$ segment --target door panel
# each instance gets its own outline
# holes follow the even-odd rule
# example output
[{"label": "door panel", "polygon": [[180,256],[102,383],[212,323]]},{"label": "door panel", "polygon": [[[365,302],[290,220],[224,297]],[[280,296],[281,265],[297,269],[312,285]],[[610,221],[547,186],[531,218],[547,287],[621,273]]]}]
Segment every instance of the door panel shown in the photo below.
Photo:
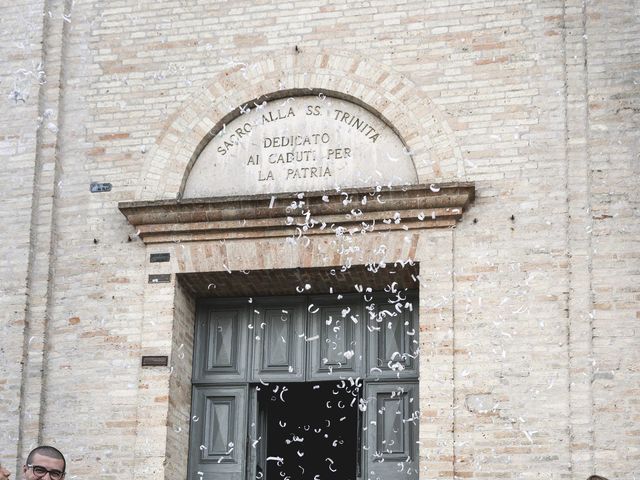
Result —
[{"label": "door panel", "polygon": [[309,335],[307,339],[310,359],[309,368],[309,379],[314,380],[329,380],[346,376],[362,376],[364,364],[363,356],[365,351],[363,340],[364,319],[360,299],[354,296],[348,296],[340,300],[334,296],[324,297],[312,297],[309,302]]},{"label": "door panel", "polygon": [[418,374],[418,349],[417,300],[415,295],[401,292],[400,301],[396,294],[388,294],[376,295],[371,306],[366,309],[369,313],[367,329],[369,348],[367,371],[367,378],[415,378]]},{"label": "door panel", "polygon": [[200,422],[192,422],[192,431],[190,437],[190,448],[189,479],[218,480],[226,479],[233,480],[244,480],[247,395],[247,386],[235,387],[212,386],[214,387],[193,387],[192,414],[200,417]]},{"label": "door panel", "polygon": [[266,449],[267,443],[266,412],[263,404],[262,407],[258,401],[258,390],[261,386],[257,386],[249,388],[249,404],[247,450],[247,465],[246,480],[260,480],[265,478]]},{"label": "door panel", "polygon": [[288,298],[275,298],[254,303],[254,309],[252,313],[253,357],[252,364],[251,381],[256,382],[285,381],[305,381],[305,350],[304,339],[305,335],[306,313],[304,306],[304,299]]},{"label": "door panel", "polygon": [[247,324],[248,310],[245,301],[228,301],[223,305],[218,302],[207,301],[200,305],[197,317],[194,366],[194,383],[217,383],[247,380]]},{"label": "door panel", "polygon": [[373,478],[378,477],[382,480],[400,478],[412,480],[418,478],[418,451],[416,442],[418,438],[418,416],[419,404],[417,383],[401,383],[397,384],[383,383],[371,383],[366,386],[367,409],[366,413],[367,423],[365,458],[365,471],[368,477]]}]

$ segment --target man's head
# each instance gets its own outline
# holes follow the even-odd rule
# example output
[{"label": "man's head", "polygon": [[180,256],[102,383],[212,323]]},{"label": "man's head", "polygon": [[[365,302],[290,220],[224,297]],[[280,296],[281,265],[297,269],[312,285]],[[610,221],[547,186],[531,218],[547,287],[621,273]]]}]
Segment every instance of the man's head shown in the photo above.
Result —
[{"label": "man's head", "polygon": [[0,480],[8,480],[11,473],[10,471],[1,465],[0,466]]},{"label": "man's head", "polygon": [[64,476],[66,468],[66,462],[64,457],[60,451],[53,447],[49,446],[39,446],[32,450],[28,456],[26,463],[23,467],[23,472],[25,480],[62,480]]}]

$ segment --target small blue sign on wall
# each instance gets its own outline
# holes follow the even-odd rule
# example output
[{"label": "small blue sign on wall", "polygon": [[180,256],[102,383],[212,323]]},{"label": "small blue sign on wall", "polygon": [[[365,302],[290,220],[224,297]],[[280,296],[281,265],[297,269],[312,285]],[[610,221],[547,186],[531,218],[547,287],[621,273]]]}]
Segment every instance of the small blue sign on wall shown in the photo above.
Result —
[{"label": "small blue sign on wall", "polygon": [[91,182],[90,187],[90,188],[91,193],[96,193],[107,192],[111,191],[112,187],[112,183]]}]

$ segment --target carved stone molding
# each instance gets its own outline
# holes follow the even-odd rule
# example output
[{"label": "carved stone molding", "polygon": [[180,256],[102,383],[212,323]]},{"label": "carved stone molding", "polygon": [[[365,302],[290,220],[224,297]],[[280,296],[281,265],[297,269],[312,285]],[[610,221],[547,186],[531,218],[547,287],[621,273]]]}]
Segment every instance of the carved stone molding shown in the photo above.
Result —
[{"label": "carved stone molding", "polygon": [[474,199],[475,189],[473,183],[449,183],[434,185],[414,185],[402,187],[390,187],[356,188],[334,191],[295,193],[233,197],[201,198],[197,199],[120,202],[119,207],[145,244],[198,241],[300,236],[307,235],[350,234],[381,231],[452,227],[460,220],[464,211]]}]

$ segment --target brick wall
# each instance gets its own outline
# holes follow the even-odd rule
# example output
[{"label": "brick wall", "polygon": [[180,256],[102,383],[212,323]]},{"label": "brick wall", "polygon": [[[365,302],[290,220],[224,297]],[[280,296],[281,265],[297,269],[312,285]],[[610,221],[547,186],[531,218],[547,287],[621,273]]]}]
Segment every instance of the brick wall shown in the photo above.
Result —
[{"label": "brick wall", "polygon": [[640,110],[640,82],[637,69],[640,58],[637,39],[640,32],[638,2],[596,2],[586,11],[586,36],[588,75],[586,85],[588,104],[588,151],[590,175],[590,204],[591,284],[593,311],[590,317],[593,334],[591,360],[593,376],[593,413],[594,461],[599,470],[611,472],[612,477],[624,478],[638,472],[640,461],[640,439],[638,435],[638,388],[640,384],[638,337],[638,211],[639,199],[637,185],[640,162],[640,133],[637,128]]},{"label": "brick wall", "polygon": [[[155,2],[143,0],[102,2],[20,2],[0,7],[2,132],[0,136],[2,207],[0,286],[0,461],[17,468],[30,448],[40,442],[54,443],[69,455],[71,475],[131,478],[157,474],[179,479],[184,469],[185,431],[187,387],[167,370],[140,368],[141,354],[169,354],[175,371],[188,376],[188,364],[175,364],[181,353],[190,358],[189,321],[194,301],[174,278],[179,272],[334,266],[347,261],[341,238],[314,237],[308,247],[279,240],[145,247],[117,208],[118,201],[176,197],[195,150],[207,131],[239,105],[271,91],[309,87],[331,89],[367,102],[392,122],[412,150],[421,181],[464,180],[476,182],[476,201],[455,230],[367,236],[353,241],[361,250],[351,261],[367,262],[382,243],[389,248],[384,260],[421,260],[421,309],[422,377],[421,478],[583,478],[595,472],[615,479],[640,475],[639,414],[638,239],[638,42],[640,26],[637,3],[626,0],[385,1]],[[169,264],[149,264],[148,253],[169,249],[173,256]],[[171,284],[148,284],[148,274],[172,273]],[[112,182],[112,192],[90,194],[90,182]]]},{"label": "brick wall", "polygon": [[[20,455],[22,442],[30,443],[34,441],[33,432],[39,421],[39,381],[33,382],[28,367],[41,368],[42,362],[43,329],[41,325],[43,300],[46,296],[46,267],[48,227],[46,217],[50,210],[51,198],[40,201],[39,194],[50,190],[49,174],[41,172],[50,148],[46,143],[55,137],[56,109],[48,110],[46,119],[42,116],[44,101],[40,86],[45,77],[41,44],[45,35],[45,23],[42,16],[43,2],[16,2],[2,7],[3,13],[0,31],[2,40],[0,49],[3,125],[0,135],[0,156],[3,167],[0,173],[0,190],[3,196],[3,206],[0,215],[3,227],[0,231],[0,307],[3,315],[0,324],[0,443],[0,462],[14,469],[16,457]],[[35,406],[28,414],[22,414],[21,405]],[[32,244],[38,234],[42,241],[41,248]]]}]

